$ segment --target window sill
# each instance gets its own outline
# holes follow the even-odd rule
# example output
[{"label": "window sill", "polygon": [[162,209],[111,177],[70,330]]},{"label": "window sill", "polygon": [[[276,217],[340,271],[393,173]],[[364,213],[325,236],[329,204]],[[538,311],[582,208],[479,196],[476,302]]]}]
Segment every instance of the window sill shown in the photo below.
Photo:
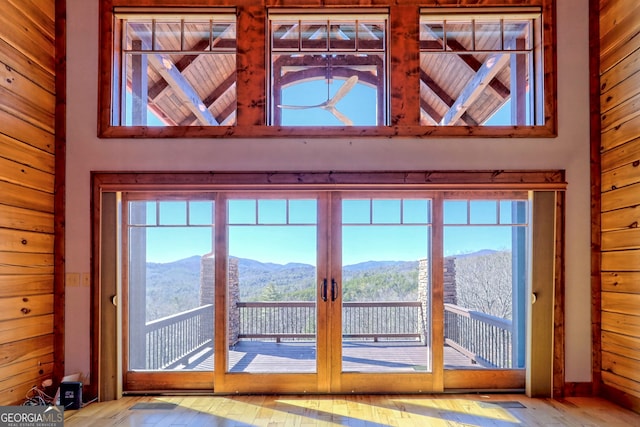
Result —
[{"label": "window sill", "polygon": [[557,130],[552,125],[540,126],[501,126],[479,127],[455,126],[449,127],[400,125],[396,126],[374,126],[370,127],[354,126],[309,127],[297,126],[248,126],[193,126],[185,127],[109,126],[99,130],[98,134],[99,138],[314,138],[355,138],[364,137],[373,138],[377,137],[386,138],[461,138],[557,138]]}]

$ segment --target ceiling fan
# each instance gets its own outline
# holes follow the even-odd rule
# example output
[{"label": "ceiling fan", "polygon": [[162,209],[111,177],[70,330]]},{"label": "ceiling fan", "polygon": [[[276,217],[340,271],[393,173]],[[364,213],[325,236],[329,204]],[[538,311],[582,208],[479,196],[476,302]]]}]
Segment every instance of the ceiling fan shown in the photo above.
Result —
[{"label": "ceiling fan", "polygon": [[[306,106],[304,105],[277,105],[278,108],[287,109],[300,110],[305,109],[320,108],[330,112],[339,120],[347,126],[353,126],[352,120],[338,110],[337,111],[336,105],[355,85],[358,81],[358,76],[352,76],[346,80],[344,84],[336,91],[335,95],[331,99],[327,95],[327,100],[319,104]],[[327,91],[329,88],[329,81],[327,81]]]}]

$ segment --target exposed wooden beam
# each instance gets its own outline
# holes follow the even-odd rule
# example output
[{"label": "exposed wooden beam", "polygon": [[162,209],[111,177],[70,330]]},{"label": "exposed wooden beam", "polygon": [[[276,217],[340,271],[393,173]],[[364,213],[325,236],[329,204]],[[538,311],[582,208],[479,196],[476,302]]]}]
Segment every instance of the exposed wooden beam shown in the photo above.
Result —
[{"label": "exposed wooden beam", "polygon": [[[494,78],[490,81],[488,86],[498,95],[503,99],[509,98],[510,94],[510,89],[503,84],[498,80]],[[476,57],[470,54],[467,54],[458,56],[474,71],[477,72],[481,68],[482,64]],[[454,50],[459,51],[466,51],[466,49],[458,42],[454,40],[450,40],[448,43],[450,47]]]},{"label": "exposed wooden beam", "polygon": [[451,96],[438,84],[421,68],[420,71],[420,79],[426,86],[430,88],[433,93],[445,104],[450,107],[455,103],[455,99]]},{"label": "exposed wooden beam", "polygon": [[[321,78],[322,79],[327,79],[326,74],[323,69],[312,68],[308,69],[286,73],[282,78],[278,80],[278,87],[284,86],[301,81]],[[376,87],[379,91],[381,81],[380,76],[369,72],[364,72],[351,69],[348,67],[343,68],[334,68],[330,78],[340,77],[345,79],[355,75],[361,83],[366,83]]]},{"label": "exposed wooden beam", "polygon": [[[227,91],[233,87],[236,83],[237,76],[235,71],[234,71],[207,96],[203,101],[204,105],[209,108]],[[231,103],[222,113],[214,117],[218,123],[223,123],[230,114],[230,112],[224,112],[230,109],[235,112],[236,107],[235,103]],[[196,118],[194,114],[191,114],[183,120],[179,125],[182,126],[186,126],[193,125]]]},{"label": "exposed wooden beam", "polygon": [[[436,39],[434,40],[422,41],[420,45],[428,45],[433,49],[433,44],[444,50],[445,45],[440,36],[443,32],[443,26],[431,25],[429,26],[421,26],[426,30]],[[510,89],[496,79],[494,79],[488,84],[503,100],[510,96]],[[456,55],[468,65],[470,69],[476,72],[481,68],[482,64],[476,57],[471,54]],[[450,51],[461,52],[469,52],[468,49],[456,40],[452,39],[448,39],[446,45]],[[440,28],[439,33],[432,30],[436,28]]]},{"label": "exposed wooden beam", "polygon": [[218,119],[220,123],[228,125],[233,125],[233,123],[225,123],[231,116],[235,116],[236,110],[236,106],[233,102],[232,104],[230,104],[218,115]]},{"label": "exposed wooden beam", "polygon": [[163,79],[167,81],[174,91],[175,94],[199,120],[202,125],[217,125],[219,124],[207,108],[194,88],[180,72],[171,61],[168,57],[160,54],[149,54],[147,56],[149,63]]},{"label": "exposed wooden beam", "polygon": [[217,86],[203,101],[205,106],[209,107],[214,104],[216,100],[220,98],[224,93],[233,87],[236,83],[237,76],[235,71],[234,71]]},{"label": "exposed wooden beam", "polygon": [[421,99],[420,102],[420,106],[423,111],[429,116],[434,123],[432,124],[437,125],[442,120],[443,116],[437,112],[434,108],[423,99]]},{"label": "exposed wooden beam", "polygon": [[[159,53],[150,53],[145,55],[149,63],[155,70],[172,88],[177,96],[198,119],[204,125],[211,125],[215,126],[220,125],[206,107],[197,92],[171,60],[168,55],[164,55]],[[137,36],[141,44],[141,48],[147,50],[151,49],[152,44],[150,34],[144,33]]]},{"label": "exposed wooden beam", "polygon": [[[188,54],[183,56],[175,62],[175,66],[178,71],[182,73],[197,58],[197,55]],[[164,80],[161,80],[149,88],[148,94],[150,99],[154,100],[156,98],[168,87],[168,83]],[[194,46],[194,50],[199,50],[203,49],[203,46],[208,46],[209,42],[208,40],[201,40],[198,45]]]},{"label": "exposed wooden beam", "polygon": [[[453,106],[456,100],[453,98],[443,89],[425,72],[421,68],[420,73],[420,80],[449,108]],[[442,115],[438,113],[435,109],[423,100],[421,100],[421,107],[436,123],[440,123],[443,117]],[[469,126],[477,126],[478,124],[466,111],[460,118]]]},{"label": "exposed wooden beam", "polygon": [[463,89],[455,102],[444,116],[440,124],[443,125],[449,125],[455,123],[465,112],[469,107],[480,95],[485,89],[488,84],[510,59],[510,54],[496,53],[488,56],[487,60]]},{"label": "exposed wooden beam", "polygon": [[[189,53],[182,56],[179,60],[175,61],[175,67],[182,73],[200,56],[194,53]],[[166,89],[168,85],[164,80],[160,80],[156,84],[149,88],[149,96],[152,100],[159,96],[162,91]],[[235,40],[217,39],[213,41],[213,46],[217,48],[231,48],[235,47]],[[209,44],[209,40],[202,40],[188,49],[191,51],[196,51],[207,52]]]},{"label": "exposed wooden beam", "polygon": [[326,56],[306,54],[301,56],[282,55],[276,58],[273,62],[273,68],[276,70],[286,67],[299,68],[319,67],[323,68],[344,67],[364,67],[368,66],[375,67],[381,66],[382,62],[379,54],[370,54],[365,56],[343,55],[338,55],[330,57],[330,65]]}]

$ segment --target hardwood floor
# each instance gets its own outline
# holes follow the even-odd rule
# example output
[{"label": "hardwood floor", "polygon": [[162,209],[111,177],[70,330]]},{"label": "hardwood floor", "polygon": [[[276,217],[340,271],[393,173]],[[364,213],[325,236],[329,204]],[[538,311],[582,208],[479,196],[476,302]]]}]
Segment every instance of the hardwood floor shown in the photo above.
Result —
[{"label": "hardwood floor", "polygon": [[293,395],[267,396],[129,396],[113,402],[93,403],[79,410],[65,412],[65,427],[152,426],[156,427],[235,426],[282,427],[297,426],[356,426],[361,427],[404,426],[546,426],[640,426],[640,415],[624,409],[601,398],[570,398],[563,400],[533,399],[513,394],[495,394],[491,395],[364,395],[334,396],[330,395],[310,396]]}]

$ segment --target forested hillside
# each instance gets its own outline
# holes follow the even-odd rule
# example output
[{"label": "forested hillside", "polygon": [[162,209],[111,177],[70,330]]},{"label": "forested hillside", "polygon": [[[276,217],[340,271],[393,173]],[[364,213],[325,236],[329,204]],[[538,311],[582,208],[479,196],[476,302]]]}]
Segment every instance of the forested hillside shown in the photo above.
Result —
[{"label": "forested hillside", "polygon": [[[511,303],[511,275],[510,252],[481,251],[477,253],[460,256],[456,260],[458,305],[503,317],[510,317]],[[343,267],[342,289],[344,301],[416,301],[418,297],[418,261],[371,261]],[[245,301],[312,301],[316,293],[316,274],[314,265],[291,263],[286,265],[267,263],[242,258],[237,260],[240,280],[240,300]],[[167,264],[147,263],[147,321],[195,308],[199,305],[200,280],[200,256],[195,256]]]}]

